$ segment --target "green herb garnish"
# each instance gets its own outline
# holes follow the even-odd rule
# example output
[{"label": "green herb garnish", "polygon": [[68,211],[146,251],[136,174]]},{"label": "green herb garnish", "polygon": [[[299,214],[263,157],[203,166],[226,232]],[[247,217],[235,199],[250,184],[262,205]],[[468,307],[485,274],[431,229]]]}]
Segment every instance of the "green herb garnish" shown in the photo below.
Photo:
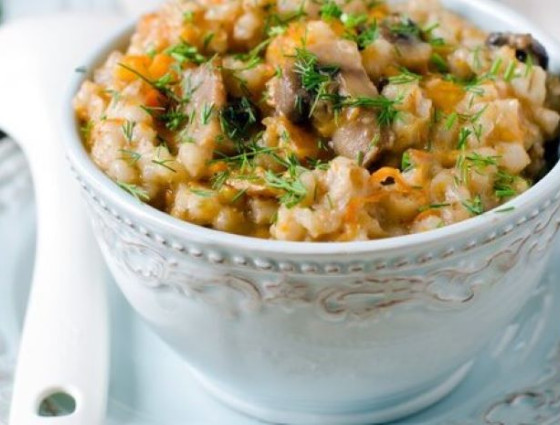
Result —
[{"label": "green herb garnish", "polygon": [[136,185],[123,182],[119,181],[117,181],[118,186],[120,187],[136,198],[137,200],[142,201],[146,201],[146,202],[150,200],[148,193],[142,188],[141,188]]}]

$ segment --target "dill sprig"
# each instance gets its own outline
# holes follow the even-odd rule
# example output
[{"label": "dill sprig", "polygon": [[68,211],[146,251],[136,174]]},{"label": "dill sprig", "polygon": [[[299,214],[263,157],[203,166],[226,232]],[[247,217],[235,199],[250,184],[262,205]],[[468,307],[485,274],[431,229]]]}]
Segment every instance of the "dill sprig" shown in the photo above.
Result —
[{"label": "dill sprig", "polygon": [[354,29],[359,27],[367,23],[368,17],[366,14],[357,14],[343,13],[340,18],[342,22],[347,29]]},{"label": "dill sprig", "polygon": [[512,197],[517,195],[517,191],[514,189],[513,185],[516,181],[517,177],[503,170],[499,170],[496,176],[494,183],[494,189],[496,197],[500,198],[500,199]]},{"label": "dill sprig", "polygon": [[210,180],[211,181],[212,189],[216,190],[217,191],[219,190],[225,185],[231,174],[230,170],[229,169],[227,170],[221,171],[213,175]]},{"label": "dill sprig", "polygon": [[434,203],[436,204],[432,204],[425,206],[421,207],[417,210],[421,213],[424,212],[431,210],[439,209],[451,206],[451,204],[449,203]]},{"label": "dill sprig", "polygon": [[80,127],[80,131],[85,141],[88,141],[91,136],[91,133],[95,125],[94,121],[92,120],[88,120]]},{"label": "dill sprig", "polygon": [[137,124],[135,121],[126,120],[122,125],[121,128],[123,134],[127,142],[132,143],[134,130]]},{"label": "dill sprig", "polygon": [[435,47],[440,47],[445,45],[446,43],[444,39],[440,37],[436,37],[432,34],[436,29],[440,27],[440,26],[439,22],[436,22],[431,25],[422,29],[422,38],[430,44]]},{"label": "dill sprig", "polygon": [[124,149],[120,149],[119,152],[120,152],[124,155],[120,158],[126,161],[131,165],[135,165],[141,158],[142,156],[143,155],[138,152],[130,150]]},{"label": "dill sprig", "polygon": [[484,211],[484,206],[481,198],[480,195],[476,195],[473,199],[463,201],[462,204],[472,215],[480,215],[485,212]]},{"label": "dill sprig", "polygon": [[359,49],[364,49],[371,44],[376,41],[379,37],[379,29],[378,25],[377,20],[374,20],[373,23],[362,29],[358,35],[355,40],[357,42]]},{"label": "dill sprig", "polygon": [[207,103],[203,105],[200,117],[201,124],[204,125],[208,125],[214,111],[214,107],[215,107],[214,103],[210,103],[210,104]]},{"label": "dill sprig", "polygon": [[172,75],[168,73],[156,80],[152,80],[133,68],[123,63],[120,63],[117,65],[123,68],[130,72],[149,85],[158,91],[163,95],[178,102],[182,101],[175,94],[172,90],[170,86],[176,84]]},{"label": "dill sprig", "polygon": [[242,170],[249,170],[255,168],[254,160],[261,155],[270,155],[279,149],[276,147],[267,147],[259,145],[258,141],[263,134],[258,134],[250,140],[236,146],[238,153],[235,155],[230,156],[218,151],[215,152],[217,158],[211,161],[211,163],[222,162]]},{"label": "dill sprig", "polygon": [[421,31],[414,21],[405,16],[402,16],[399,22],[393,23],[389,25],[389,29],[392,34],[400,38],[420,37]]},{"label": "dill sprig", "polygon": [[405,172],[410,170],[414,168],[414,166],[412,162],[411,156],[409,151],[405,151],[402,156],[401,161],[401,168],[402,172]]},{"label": "dill sprig", "polygon": [[214,196],[214,192],[209,190],[200,189],[191,187],[189,187],[189,191],[194,194],[200,197],[207,198]]},{"label": "dill sprig", "polygon": [[296,48],[294,70],[301,80],[302,85],[304,89],[312,94],[318,95],[317,94],[323,84],[331,82],[333,77],[341,70],[337,65],[319,65],[317,56],[305,48]]},{"label": "dill sprig", "polygon": [[230,102],[221,110],[219,115],[222,132],[230,139],[235,142],[239,142],[247,139],[250,135],[250,130],[258,121],[258,112],[256,107],[248,98],[244,97],[238,100]]},{"label": "dill sprig", "polygon": [[459,132],[459,139],[457,145],[457,149],[459,150],[463,150],[466,148],[469,136],[472,134],[472,130],[467,127],[462,127]]},{"label": "dill sprig", "polygon": [[170,56],[182,65],[186,62],[190,62],[196,64],[202,64],[208,60],[205,56],[200,53],[196,47],[183,40],[181,42],[170,47],[165,50],[165,53]]},{"label": "dill sprig", "polygon": [[174,159],[167,159],[161,160],[157,159],[153,159],[151,162],[168,170],[174,173],[178,172],[175,169],[168,165],[170,163],[174,162]]},{"label": "dill sprig", "polygon": [[342,16],[343,12],[342,10],[334,0],[327,0],[323,2],[323,3],[320,9],[320,15],[322,19],[326,21],[330,21],[338,19]]},{"label": "dill sprig", "polygon": [[294,13],[281,15],[277,13],[272,13],[268,14],[265,23],[265,32],[269,37],[273,37],[284,33],[287,28],[289,24],[307,16],[307,12],[305,11],[306,1],[301,1],[299,8]]},{"label": "dill sprig", "polygon": [[431,63],[433,64],[440,73],[445,73],[449,72],[449,67],[447,61],[438,53],[433,53],[430,58]]},{"label": "dill sprig", "polygon": [[400,85],[413,83],[422,80],[422,76],[411,71],[404,67],[399,68],[400,74],[395,76],[389,77],[389,83],[391,84]]},{"label": "dill sprig", "polygon": [[501,157],[497,156],[485,156],[480,154],[476,152],[473,152],[465,157],[465,159],[471,162],[475,167],[479,168],[483,168],[489,166],[498,166],[497,160]]},{"label": "dill sprig", "polygon": [[244,62],[244,66],[240,68],[231,69],[231,71],[238,72],[252,69],[256,66],[263,61],[263,54],[268,46],[272,42],[272,38],[267,38],[260,43],[256,46],[246,53],[241,53],[234,56],[236,60],[237,59]]},{"label": "dill sprig", "polygon": [[378,123],[382,126],[389,126],[393,124],[401,113],[396,107],[398,105],[402,102],[402,97],[398,97],[397,99],[393,100],[382,95],[374,97],[364,97],[348,98],[344,99],[339,102],[339,107],[360,107],[374,109],[378,110],[378,117],[377,115]]},{"label": "dill sprig", "polygon": [[[328,89],[333,79],[340,70],[339,66],[331,65],[319,65],[317,56],[305,48],[297,48],[295,55],[294,72],[299,76],[303,89],[309,93],[314,100],[309,112],[310,117],[315,110],[319,101],[326,98],[329,94]],[[303,112],[302,98],[299,95],[296,99],[298,109]]]},{"label": "dill sprig", "polygon": [[285,177],[277,175],[268,169],[265,174],[265,180],[267,185],[272,188],[282,191],[284,193],[279,197],[279,201],[288,208],[293,208],[303,200],[307,195],[307,189],[299,178]]},{"label": "dill sprig", "polygon": [[136,185],[120,181],[117,181],[118,186],[120,187],[136,198],[137,200],[146,202],[150,200],[150,198],[147,192],[142,188]]}]

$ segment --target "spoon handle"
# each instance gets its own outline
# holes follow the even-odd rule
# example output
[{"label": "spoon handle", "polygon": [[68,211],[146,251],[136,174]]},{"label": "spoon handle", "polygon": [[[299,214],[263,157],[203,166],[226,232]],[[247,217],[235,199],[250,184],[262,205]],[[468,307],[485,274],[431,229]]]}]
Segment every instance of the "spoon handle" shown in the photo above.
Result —
[{"label": "spoon handle", "polygon": [[[29,161],[35,185],[38,216],[38,234],[36,260],[33,282],[16,371],[10,421],[11,425],[41,425],[52,422],[53,418],[39,416],[41,401],[55,393],[65,393],[75,400],[75,410],[71,415],[56,418],[56,425],[99,425],[105,422],[108,375],[108,310],[104,283],[105,269],[90,229],[77,186],[70,175],[56,130],[58,121],[53,112],[60,110],[59,101],[52,96],[61,92],[76,65],[77,59],[97,42],[100,33],[104,33],[115,23],[91,18],[60,17],[44,19],[31,19],[0,28],[0,50],[3,54],[0,75],[0,127],[21,144]],[[24,76],[26,84],[13,84]],[[20,52],[34,52],[24,56]]]}]

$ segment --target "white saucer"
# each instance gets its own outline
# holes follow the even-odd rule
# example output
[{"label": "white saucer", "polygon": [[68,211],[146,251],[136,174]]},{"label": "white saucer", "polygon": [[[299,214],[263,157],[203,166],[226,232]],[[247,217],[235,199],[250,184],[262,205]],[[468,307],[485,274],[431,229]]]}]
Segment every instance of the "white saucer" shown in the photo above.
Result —
[{"label": "white saucer", "polygon": [[[560,263],[553,261],[545,279],[517,321],[523,317],[523,326],[514,323],[488,347],[474,366],[471,373],[455,392],[440,403],[418,415],[395,424],[442,425],[560,425],[560,308]],[[110,401],[107,425],[256,425],[260,423],[230,410],[217,402],[196,384],[182,361],[156,338],[135,316],[108,276],[112,311],[112,360]],[[10,141],[0,141],[0,424],[5,425],[9,406],[11,377],[29,286],[34,250],[34,208],[32,190],[27,169],[20,153]],[[560,258],[560,243],[557,243],[553,258]]]}]

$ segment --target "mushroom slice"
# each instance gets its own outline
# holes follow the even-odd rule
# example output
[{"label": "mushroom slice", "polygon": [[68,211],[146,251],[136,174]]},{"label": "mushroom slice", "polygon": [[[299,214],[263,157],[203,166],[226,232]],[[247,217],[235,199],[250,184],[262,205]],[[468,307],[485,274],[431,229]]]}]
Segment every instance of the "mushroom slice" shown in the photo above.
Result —
[{"label": "mushroom slice", "polygon": [[309,45],[308,47],[311,52],[316,55],[320,64],[325,65],[337,65],[340,69],[337,79],[341,85],[341,89],[345,94],[353,97],[358,96],[376,96],[378,93],[373,83],[369,78],[362,63],[362,59],[357,47],[356,43],[349,40],[338,40],[334,42],[325,42]]},{"label": "mushroom slice", "polygon": [[[335,154],[359,161],[361,165],[368,167],[378,158],[381,148],[379,142],[381,135],[375,112],[370,110],[360,109],[356,109],[347,112],[347,116],[343,123],[337,127],[332,136],[332,146]],[[366,73],[361,60],[361,56],[355,43],[348,40],[340,40],[334,43],[320,43],[309,46],[309,50],[317,56],[320,63],[340,66],[340,71],[336,78],[339,94],[345,97],[374,97],[379,95],[377,89]]]},{"label": "mushroom slice", "polygon": [[209,146],[213,147],[216,139],[221,133],[219,118],[219,113],[226,103],[226,92],[221,72],[218,67],[211,63],[206,63],[194,69],[189,69],[184,73],[183,86],[183,96],[191,100],[186,104],[184,112],[189,118],[189,123],[185,130],[183,136],[188,142],[195,143],[201,146]]},{"label": "mushroom slice", "polygon": [[530,34],[518,34],[510,32],[494,32],[489,35],[487,39],[487,45],[497,47],[508,46],[515,49],[517,59],[522,62],[526,62],[529,55],[532,55],[543,69],[548,70],[549,58],[546,48],[536,39]]},{"label": "mushroom slice", "polygon": [[[185,71],[183,82],[183,97],[190,99],[184,107],[184,112],[188,119],[188,123],[179,135],[178,157],[188,174],[195,179],[202,177],[210,171],[206,165],[212,158],[218,141],[223,139],[221,129],[219,115],[226,102],[226,93],[221,73],[217,67],[209,62],[196,68]],[[230,147],[225,145],[225,140],[220,147],[220,151],[226,152]]]},{"label": "mushroom slice", "polygon": [[411,19],[403,15],[396,13],[388,16],[383,22],[381,28],[381,32],[384,38],[394,44],[399,43],[401,44],[406,43],[411,44],[421,42],[421,38],[422,32],[418,24]]},{"label": "mushroom slice", "polygon": [[287,62],[282,69],[282,75],[271,80],[269,87],[270,100],[271,106],[275,108],[277,112],[289,119],[292,122],[297,124],[302,123],[308,119],[312,100],[310,93],[303,88],[300,78],[295,71],[293,62]]},{"label": "mushroom slice", "polygon": [[335,131],[332,138],[333,149],[337,155],[352,159],[356,159],[361,166],[368,167],[378,158],[382,150],[382,136],[380,128],[377,123],[376,114],[370,110],[359,110],[355,116],[348,120]]}]

